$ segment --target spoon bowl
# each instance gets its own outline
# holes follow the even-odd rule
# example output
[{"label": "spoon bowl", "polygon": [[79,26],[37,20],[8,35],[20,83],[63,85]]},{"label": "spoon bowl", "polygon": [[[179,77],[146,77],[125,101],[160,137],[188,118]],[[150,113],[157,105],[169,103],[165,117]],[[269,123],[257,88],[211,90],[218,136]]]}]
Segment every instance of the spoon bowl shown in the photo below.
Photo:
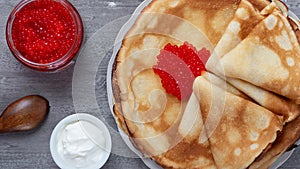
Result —
[{"label": "spoon bowl", "polygon": [[11,132],[26,131],[31,130],[37,127],[44,120],[47,115],[49,111],[49,104],[48,100],[41,96],[35,95],[29,95],[31,96],[26,96],[15,101],[9,105],[7,107],[2,113],[0,117],[0,133]]}]

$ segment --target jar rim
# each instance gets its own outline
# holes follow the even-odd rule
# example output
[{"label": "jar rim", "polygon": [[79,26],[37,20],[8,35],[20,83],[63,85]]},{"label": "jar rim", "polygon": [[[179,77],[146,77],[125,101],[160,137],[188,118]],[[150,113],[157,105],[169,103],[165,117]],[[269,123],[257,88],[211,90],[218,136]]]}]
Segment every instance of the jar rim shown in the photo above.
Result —
[{"label": "jar rim", "polygon": [[13,25],[15,18],[15,16],[23,7],[32,2],[36,1],[38,0],[22,0],[21,2],[17,4],[11,12],[8,18],[6,26],[6,40],[9,47],[9,48],[16,59],[26,66],[37,70],[44,71],[54,71],[62,68],[65,66],[75,58],[79,52],[83,42],[84,36],[84,29],[82,20],[80,15],[76,8],[69,2],[66,0],[54,0],[52,1],[58,2],[65,8],[69,11],[71,17],[75,25],[76,31],[75,39],[72,45],[66,54],[65,54],[58,59],[52,62],[46,63],[37,63],[29,60],[22,55],[16,47],[13,41],[12,35],[12,31]]}]

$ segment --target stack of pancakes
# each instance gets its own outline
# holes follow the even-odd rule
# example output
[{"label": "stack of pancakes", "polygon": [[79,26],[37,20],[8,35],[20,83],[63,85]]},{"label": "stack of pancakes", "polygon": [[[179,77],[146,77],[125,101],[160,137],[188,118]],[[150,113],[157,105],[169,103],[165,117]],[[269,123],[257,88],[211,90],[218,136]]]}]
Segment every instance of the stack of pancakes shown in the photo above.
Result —
[{"label": "stack of pancakes", "polygon": [[[299,22],[287,16],[287,9],[280,1],[256,0],[153,0],[141,13],[133,26],[125,37],[114,64],[112,81],[114,96],[114,111],[118,126],[127,133],[134,145],[146,156],[150,157],[160,165],[166,168],[226,168],[230,169],[255,168],[267,168],[292,145],[296,142],[300,135],[300,63],[300,39]],[[152,71],[153,66],[157,64],[157,57],[166,44],[181,45],[187,41],[199,50],[204,47],[212,52],[206,65],[207,71],[193,81],[193,92],[188,100],[179,100],[172,95],[168,94],[162,86],[160,77]]]}]

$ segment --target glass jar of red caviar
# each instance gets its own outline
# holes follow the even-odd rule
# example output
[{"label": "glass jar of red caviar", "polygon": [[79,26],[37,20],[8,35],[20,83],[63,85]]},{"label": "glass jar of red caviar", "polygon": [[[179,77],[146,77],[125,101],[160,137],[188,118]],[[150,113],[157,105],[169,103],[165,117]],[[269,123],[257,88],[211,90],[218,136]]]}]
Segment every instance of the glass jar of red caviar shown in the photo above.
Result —
[{"label": "glass jar of red caviar", "polygon": [[66,0],[22,0],[12,11],[8,19],[6,29],[6,37],[7,43],[11,51],[15,58],[28,67],[41,71],[51,72],[63,69],[75,61],[74,59],[77,55],[83,42],[84,33],[82,20],[78,12],[73,5]]}]

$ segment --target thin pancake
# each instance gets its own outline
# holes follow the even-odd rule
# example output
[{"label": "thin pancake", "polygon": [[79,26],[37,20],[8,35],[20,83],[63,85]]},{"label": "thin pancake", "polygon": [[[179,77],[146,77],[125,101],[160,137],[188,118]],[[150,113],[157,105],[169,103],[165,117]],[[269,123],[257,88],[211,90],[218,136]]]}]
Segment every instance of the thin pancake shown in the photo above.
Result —
[{"label": "thin pancake", "polygon": [[[233,20],[230,23],[228,27],[215,49],[213,54],[208,61],[206,67],[211,71],[215,73],[220,74],[220,72],[216,72],[215,68],[217,63],[224,55],[237,46],[241,41],[245,39],[255,26],[270,14],[274,12],[279,10],[274,2],[271,3],[259,12],[255,9],[253,5],[246,1],[241,1],[241,2]],[[230,78],[225,79],[234,86],[246,94],[262,106],[279,115],[284,116],[285,122],[291,121],[299,115],[299,107],[296,103],[291,100],[289,100],[262,89],[256,86],[241,80]]]},{"label": "thin pancake", "polygon": [[169,42],[165,37],[172,38],[182,42],[187,41],[194,45],[195,47],[200,48],[205,47],[211,50],[217,44],[224,32],[228,24],[231,20],[239,4],[240,0],[230,0],[226,1],[212,0],[203,0],[199,1],[195,0],[153,0],[144,10],[135,23],[133,27],[127,34],[123,41],[119,56],[120,59],[126,59],[124,57],[132,55],[133,52],[152,48],[158,48],[160,49]]},{"label": "thin pancake", "polygon": [[[178,133],[182,136],[183,140],[177,145],[171,149],[166,153],[158,157],[160,158],[154,157],[154,158],[168,168],[172,167],[173,168],[190,168],[216,169],[216,168],[211,152],[205,131],[204,130],[202,117],[200,112],[199,103],[195,95],[193,93],[190,98],[186,107],[179,126],[178,129]],[[207,141],[202,142],[199,138],[203,138]]]},{"label": "thin pancake", "polygon": [[[228,77],[240,79],[253,84],[264,89],[268,90],[296,101],[300,99],[300,81],[298,80],[300,77],[300,68],[298,64],[300,61],[300,47],[295,34],[287,19],[279,12],[274,12],[256,26],[246,39],[243,40],[238,46],[222,57],[221,64],[224,69],[224,73]],[[244,54],[240,54],[242,50]]]},{"label": "thin pancake", "polygon": [[293,19],[290,17],[288,17],[288,19],[293,29],[296,34],[299,44],[300,42],[300,22],[298,19],[298,21],[294,19]]},{"label": "thin pancake", "polygon": [[228,83],[226,83],[226,81],[219,77],[211,73],[207,72],[206,72],[201,75],[201,76],[207,80],[209,81],[213,81],[215,85],[222,89],[235,95],[243,98],[249,100],[253,100],[250,98],[244,93],[240,90],[239,90],[230,84]]},{"label": "thin pancake", "polygon": [[300,106],[293,101],[291,100],[275,94],[251,84],[244,81],[230,78],[226,80],[235,87],[237,88],[246,94],[254,100],[259,104],[269,110],[278,115],[283,116],[284,120],[284,122],[289,122],[293,120],[300,115]]},{"label": "thin pancake", "polygon": [[266,169],[269,167],[291,146],[300,138],[300,117],[299,117],[285,126],[284,125],[283,131],[272,145],[270,149],[262,154],[261,154],[259,158],[258,158],[250,165],[249,169]]},{"label": "thin pancake", "polygon": [[[277,134],[282,128],[282,119],[266,109],[240,97],[236,96],[217,87],[213,84],[202,77],[198,77],[194,83],[193,91],[199,100],[203,121],[209,121],[209,118],[213,119],[207,125],[205,122],[205,127],[214,159],[218,168],[227,169],[240,169],[248,167],[262,151],[266,148],[268,144],[273,142],[276,138]],[[212,101],[216,96],[221,101],[220,93],[224,93],[225,91],[223,103],[218,104]],[[211,135],[207,134],[212,130],[214,131]],[[222,106],[224,110],[221,109]]]},{"label": "thin pancake", "polygon": [[[215,48],[212,55],[209,59],[206,65],[207,69],[211,71],[213,71],[215,67],[223,56],[235,47],[251,32],[254,27],[268,15],[268,13],[265,13],[265,15],[262,15],[251,3],[246,0],[242,0],[240,3],[238,8],[232,20],[229,24],[226,30],[218,43]],[[272,11],[275,7],[273,3],[268,6],[269,12],[273,12]],[[215,72],[218,73],[222,73],[220,72]]]},{"label": "thin pancake", "polygon": [[249,1],[257,10],[261,11],[262,10],[271,3],[269,0],[246,0]]}]

